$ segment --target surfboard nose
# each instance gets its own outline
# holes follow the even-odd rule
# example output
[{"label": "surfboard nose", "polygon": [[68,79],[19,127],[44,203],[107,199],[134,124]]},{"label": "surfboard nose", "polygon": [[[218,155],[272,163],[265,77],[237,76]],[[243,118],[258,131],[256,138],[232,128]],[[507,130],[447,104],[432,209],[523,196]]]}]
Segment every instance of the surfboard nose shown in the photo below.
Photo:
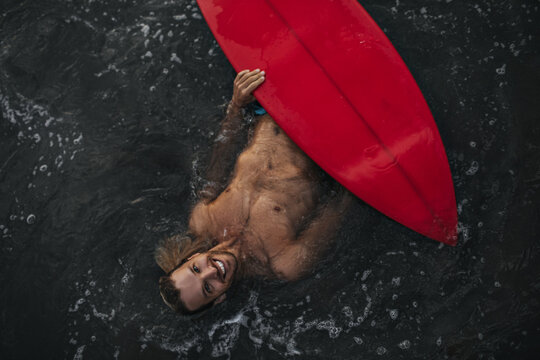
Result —
[{"label": "surfboard nose", "polygon": [[431,238],[451,246],[455,246],[458,240],[457,227],[457,210],[455,214],[456,215],[447,217],[446,219],[436,218],[435,230],[432,234],[426,235]]}]

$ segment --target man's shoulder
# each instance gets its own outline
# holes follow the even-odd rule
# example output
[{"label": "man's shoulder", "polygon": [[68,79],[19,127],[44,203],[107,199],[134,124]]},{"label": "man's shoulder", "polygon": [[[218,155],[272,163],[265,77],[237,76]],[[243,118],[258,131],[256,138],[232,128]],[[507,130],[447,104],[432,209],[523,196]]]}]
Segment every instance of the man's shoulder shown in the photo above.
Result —
[{"label": "man's shoulder", "polygon": [[270,265],[274,274],[280,279],[288,281],[295,281],[300,279],[306,275],[306,249],[303,244],[296,242],[285,247],[282,252],[273,258]]},{"label": "man's shoulder", "polygon": [[196,204],[191,213],[189,221],[189,231],[198,236],[204,235],[210,232],[210,220],[209,205],[203,202],[200,202]]}]

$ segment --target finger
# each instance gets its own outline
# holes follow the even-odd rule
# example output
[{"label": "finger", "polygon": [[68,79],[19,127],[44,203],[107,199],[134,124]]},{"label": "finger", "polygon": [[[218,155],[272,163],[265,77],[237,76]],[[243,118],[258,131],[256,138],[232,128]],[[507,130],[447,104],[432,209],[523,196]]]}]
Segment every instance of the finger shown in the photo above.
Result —
[{"label": "finger", "polygon": [[237,85],[241,83],[240,82],[244,77],[245,75],[249,73],[249,70],[247,69],[244,70],[238,73],[234,81],[234,85],[239,86]]},{"label": "finger", "polygon": [[264,82],[265,78],[266,77],[262,76],[260,77],[251,83],[250,82],[249,86],[245,89],[246,93],[251,94],[258,86]]},{"label": "finger", "polygon": [[243,70],[237,74],[236,78],[237,80],[242,78],[245,74],[249,73],[251,71],[248,69],[244,69],[246,70]]},{"label": "finger", "polygon": [[261,69],[257,68],[257,69],[250,71],[242,75],[242,80],[244,81],[250,77],[254,75],[260,74],[261,73]]},{"label": "finger", "polygon": [[258,71],[258,72],[247,74],[245,76],[242,80],[242,81],[239,85],[242,87],[246,87],[250,86],[250,84],[258,80],[259,78],[264,77],[264,72]]},{"label": "finger", "polygon": [[237,75],[236,83],[241,84],[246,79],[253,74],[260,72],[259,68],[251,71],[249,69],[245,69],[247,70],[244,70]]}]

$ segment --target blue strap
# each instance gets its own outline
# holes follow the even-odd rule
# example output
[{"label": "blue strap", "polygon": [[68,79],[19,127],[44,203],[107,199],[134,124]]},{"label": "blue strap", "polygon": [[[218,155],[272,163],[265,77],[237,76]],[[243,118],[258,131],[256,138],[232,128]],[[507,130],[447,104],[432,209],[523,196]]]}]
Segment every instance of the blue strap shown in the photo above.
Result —
[{"label": "blue strap", "polygon": [[267,113],[265,109],[261,106],[257,104],[253,104],[253,109],[256,115],[263,115]]}]

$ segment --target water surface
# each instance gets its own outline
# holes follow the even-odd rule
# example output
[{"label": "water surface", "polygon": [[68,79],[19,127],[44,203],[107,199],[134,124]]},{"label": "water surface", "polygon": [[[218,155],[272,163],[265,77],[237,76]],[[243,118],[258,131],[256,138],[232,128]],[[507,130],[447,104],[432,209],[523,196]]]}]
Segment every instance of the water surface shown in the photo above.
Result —
[{"label": "water surface", "polygon": [[4,0],[0,6],[0,310],[1,359],[140,359],[252,358],[367,359],[534,359],[540,347],[539,263],[540,103],[539,5],[537,1],[362,1],[363,5],[385,31],[413,73],[432,110],[446,148],[455,185],[460,224],[459,245],[453,249],[417,235],[358,201],[345,221],[332,252],[319,264],[311,277],[294,284],[252,282],[240,288],[235,299],[194,324],[180,319],[162,304],[156,287],[160,273],[151,253],[161,238],[183,231],[201,179],[211,142],[219,123],[219,106],[230,98],[233,70],[214,40],[194,1]]}]

